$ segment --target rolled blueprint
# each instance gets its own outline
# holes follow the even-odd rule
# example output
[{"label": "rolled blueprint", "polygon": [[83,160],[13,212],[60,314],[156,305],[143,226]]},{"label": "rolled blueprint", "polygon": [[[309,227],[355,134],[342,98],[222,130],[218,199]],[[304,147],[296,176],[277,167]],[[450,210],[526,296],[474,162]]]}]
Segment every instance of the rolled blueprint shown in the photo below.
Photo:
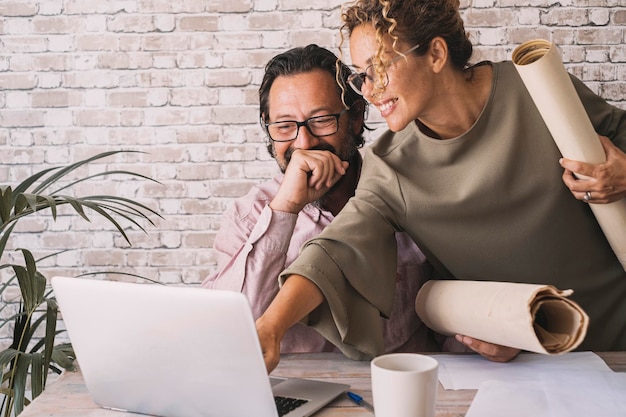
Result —
[{"label": "rolled blueprint", "polygon": [[426,325],[437,332],[446,335],[461,334],[488,342],[543,354],[559,354],[573,350],[583,341],[587,331],[589,318],[579,305],[565,297],[572,295],[572,290],[559,291],[554,286],[519,283],[480,281],[445,280],[431,280],[424,284],[418,293],[415,304],[416,312]]},{"label": "rolled blueprint", "polygon": [[[522,44],[513,51],[512,60],[525,85],[563,156],[570,159],[591,163],[603,163],[606,157],[602,146],[564,66],[556,45],[545,40],[532,40]],[[626,271],[626,198],[607,204],[590,204],[590,207],[609,243],[621,264]]]}]

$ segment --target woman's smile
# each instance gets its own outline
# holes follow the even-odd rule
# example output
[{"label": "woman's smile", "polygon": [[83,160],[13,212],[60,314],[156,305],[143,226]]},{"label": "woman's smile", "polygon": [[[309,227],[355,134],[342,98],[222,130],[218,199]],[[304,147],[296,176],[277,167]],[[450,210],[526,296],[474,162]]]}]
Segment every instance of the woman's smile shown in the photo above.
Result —
[{"label": "woman's smile", "polygon": [[380,111],[381,115],[383,118],[389,115],[393,110],[397,101],[396,97],[395,99],[388,99],[373,103],[378,109]]}]

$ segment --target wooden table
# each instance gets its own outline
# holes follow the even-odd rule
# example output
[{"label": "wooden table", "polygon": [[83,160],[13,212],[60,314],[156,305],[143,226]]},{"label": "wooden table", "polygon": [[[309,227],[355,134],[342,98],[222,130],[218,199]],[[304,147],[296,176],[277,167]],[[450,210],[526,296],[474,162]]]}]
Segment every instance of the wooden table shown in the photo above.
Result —
[{"label": "wooden table", "polygon": [[[347,359],[339,353],[321,353],[319,354],[298,354],[284,355],[279,366],[272,375],[287,377],[301,377],[339,382],[351,385],[351,390],[361,395],[371,403],[370,362],[358,362]],[[49,385],[42,395],[25,408],[20,417],[136,417],[137,414],[105,410],[99,407],[91,401],[80,372],[66,372]],[[472,390],[444,390],[440,384],[437,402],[437,417],[461,417],[465,415],[476,391]],[[371,413],[365,409],[356,405],[343,396],[317,413],[315,417],[372,417]],[[598,353],[613,370],[619,372],[626,372],[626,352],[612,352],[608,353]]]}]

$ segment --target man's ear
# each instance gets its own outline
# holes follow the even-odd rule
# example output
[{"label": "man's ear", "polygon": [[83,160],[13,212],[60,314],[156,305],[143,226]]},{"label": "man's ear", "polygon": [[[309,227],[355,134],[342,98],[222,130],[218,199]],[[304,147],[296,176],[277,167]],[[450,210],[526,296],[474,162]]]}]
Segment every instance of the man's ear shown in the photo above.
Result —
[{"label": "man's ear", "polygon": [[353,103],[348,112],[352,120],[351,127],[352,125],[353,134],[359,134],[362,130],[365,118],[366,118],[367,104],[363,99],[359,99]]}]

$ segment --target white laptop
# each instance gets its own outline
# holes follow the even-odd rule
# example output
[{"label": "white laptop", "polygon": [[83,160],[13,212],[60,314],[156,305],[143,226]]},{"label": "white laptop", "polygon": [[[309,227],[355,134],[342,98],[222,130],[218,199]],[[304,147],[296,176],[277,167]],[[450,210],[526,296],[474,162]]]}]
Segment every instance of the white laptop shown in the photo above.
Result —
[{"label": "white laptop", "polygon": [[297,398],[302,405],[282,415],[288,417],[309,416],[347,390],[348,385],[302,379],[280,379],[268,377],[249,305],[244,295],[236,292],[167,286],[155,284],[138,284],[80,278],[54,277],[51,283],[88,390],[94,402],[105,408],[168,417],[279,417],[275,397]]}]

